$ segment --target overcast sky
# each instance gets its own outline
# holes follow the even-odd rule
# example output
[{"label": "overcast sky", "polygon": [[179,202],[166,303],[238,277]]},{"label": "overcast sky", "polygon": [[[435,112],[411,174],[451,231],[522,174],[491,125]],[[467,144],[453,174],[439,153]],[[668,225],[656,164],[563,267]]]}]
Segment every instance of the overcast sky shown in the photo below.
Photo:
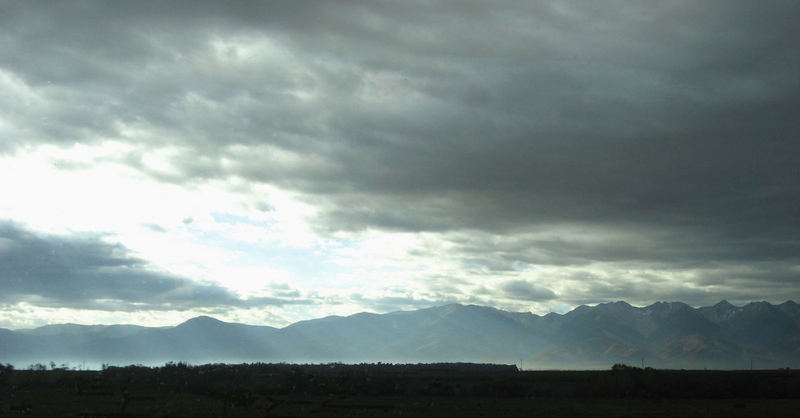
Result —
[{"label": "overcast sky", "polygon": [[301,319],[363,311],[383,312],[456,302],[543,313],[618,299],[641,306],[662,300],[708,305],[726,299],[732,302],[800,300],[800,44],[797,39],[798,1],[378,2],[201,2],[182,2],[0,2],[0,327],[17,328],[56,322],[173,324],[202,313],[233,321],[280,326]]}]

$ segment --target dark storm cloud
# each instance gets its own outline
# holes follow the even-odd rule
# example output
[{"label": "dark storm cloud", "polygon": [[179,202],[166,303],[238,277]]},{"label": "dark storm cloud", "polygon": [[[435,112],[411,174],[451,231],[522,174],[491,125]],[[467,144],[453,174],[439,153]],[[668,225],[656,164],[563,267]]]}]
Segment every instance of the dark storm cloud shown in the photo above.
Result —
[{"label": "dark storm cloud", "polygon": [[[800,134],[800,48],[794,40],[800,11],[795,1],[651,2],[425,2],[319,2],[223,3],[195,2],[159,2],[3,3],[0,36],[2,81],[13,93],[1,110],[9,130],[4,148],[9,152],[30,142],[71,143],[117,138],[138,147],[119,159],[164,181],[183,182],[237,176],[298,191],[319,210],[318,231],[377,229],[411,231],[465,232],[451,237],[467,261],[476,260],[497,271],[524,264],[585,265],[594,262],[626,263],[661,269],[710,268],[724,262],[757,266],[775,262],[784,276],[800,263],[800,177],[796,139]],[[593,234],[599,229],[625,231],[625,240],[612,241],[528,238],[524,233],[563,225]],[[175,148],[175,172],[164,174],[148,168],[144,156],[166,143]],[[762,268],[766,278],[751,277],[750,286],[779,277]],[[501,242],[480,240],[493,233]]]},{"label": "dark storm cloud", "polygon": [[523,280],[513,280],[503,284],[502,289],[508,298],[529,301],[548,301],[556,298],[558,296],[551,290]]},{"label": "dark storm cloud", "polygon": [[521,233],[512,238],[494,234],[473,233],[454,234],[452,240],[459,242],[455,249],[464,256],[465,265],[476,260],[495,271],[511,271],[523,264],[532,264],[562,266],[582,266],[596,262],[642,264],[661,269],[684,269],[699,268],[711,263],[763,262],[764,266],[784,262],[796,262],[800,253],[800,241],[780,241],[757,236],[738,239],[713,234],[700,228],[673,228],[668,231],[633,227],[629,225],[616,225],[615,234],[609,234],[609,230],[592,230],[589,226],[583,231],[574,231],[570,234],[563,231],[561,236],[539,237]]},{"label": "dark storm cloud", "polygon": [[624,300],[635,301],[631,303],[647,304],[651,301],[680,301],[695,306],[707,306],[712,305],[724,298],[739,301],[749,301],[754,299],[753,293],[746,288],[738,288],[734,287],[713,291],[709,288],[702,286],[694,286],[694,282],[685,282],[678,280],[671,280],[655,274],[638,274],[633,277],[613,277],[609,278],[599,277],[590,273],[583,272],[572,274],[562,280],[572,281],[575,285],[576,291],[571,292],[563,297],[564,302],[575,305]]},{"label": "dark storm cloud", "polygon": [[3,290],[0,296],[0,304],[14,304],[22,302],[44,307],[67,307],[87,309],[124,311],[145,310],[180,310],[217,307],[256,307],[311,303],[286,291],[279,297],[263,297],[242,299],[225,288],[215,285],[202,285],[182,277],[148,270],[146,262],[130,255],[127,249],[120,245],[107,244],[96,235],[56,236],[36,235],[10,222],[0,222],[0,280]]}]

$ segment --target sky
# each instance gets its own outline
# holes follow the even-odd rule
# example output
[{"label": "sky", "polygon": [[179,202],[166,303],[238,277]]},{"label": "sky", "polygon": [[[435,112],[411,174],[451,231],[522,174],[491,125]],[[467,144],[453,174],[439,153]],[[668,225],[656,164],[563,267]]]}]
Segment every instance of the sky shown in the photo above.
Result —
[{"label": "sky", "polygon": [[415,309],[450,303],[475,304],[535,313],[564,312],[579,305],[621,300],[640,306],[659,301],[682,301],[696,307],[726,299],[733,302],[800,300],[800,43],[796,40],[800,6],[796,1],[557,1],[187,2],[0,1],[0,327],[17,329],[61,322],[172,325],[201,314],[230,321],[277,326],[326,315]]}]

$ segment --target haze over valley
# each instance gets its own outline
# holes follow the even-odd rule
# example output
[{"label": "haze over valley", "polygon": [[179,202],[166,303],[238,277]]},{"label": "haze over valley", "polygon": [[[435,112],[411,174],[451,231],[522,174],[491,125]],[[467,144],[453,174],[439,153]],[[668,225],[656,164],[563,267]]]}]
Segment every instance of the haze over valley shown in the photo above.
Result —
[{"label": "haze over valley", "polygon": [[69,324],[53,325],[32,329],[0,332],[1,361],[10,361],[20,368],[36,363],[68,363],[73,367],[104,364],[126,365],[131,364],[162,365],[168,362],[211,363],[271,362],[322,363],[338,362],[357,363],[477,362],[511,364],[534,369],[567,368],[609,368],[613,363],[664,368],[712,368],[733,369],[791,367],[800,367],[800,306],[791,301],[776,305],[758,301],[739,307],[723,301],[710,307],[694,308],[679,302],[661,302],[645,307],[634,307],[624,302],[579,307],[563,315],[553,313],[542,316],[478,306],[453,304],[413,311],[401,311],[384,314],[361,313],[345,317],[334,316],[299,322],[280,328],[227,323],[207,316],[197,317],[176,326],[152,328],[126,325],[88,326]]}]

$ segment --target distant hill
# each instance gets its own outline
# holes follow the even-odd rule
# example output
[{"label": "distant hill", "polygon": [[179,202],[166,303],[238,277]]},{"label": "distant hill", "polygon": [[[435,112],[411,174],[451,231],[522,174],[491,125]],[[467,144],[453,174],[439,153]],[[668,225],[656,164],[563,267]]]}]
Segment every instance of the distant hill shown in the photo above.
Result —
[{"label": "distant hill", "polygon": [[757,368],[800,367],[800,307],[791,301],[776,305],[758,301],[739,307],[723,301],[713,306],[697,308],[678,302],[661,302],[645,307],[634,307],[625,302],[606,303],[595,306],[581,306],[563,315],[553,313],[542,316],[527,313],[509,312],[487,307],[454,304],[413,311],[402,311],[383,314],[361,313],[345,317],[333,316],[295,323],[283,328],[226,323],[206,316],[194,318],[176,326],[153,328],[127,325],[93,326],[65,324],[15,331],[0,329],[0,361],[21,365],[53,362],[60,363],[161,364],[169,361],[206,362],[469,362],[520,363],[527,368],[605,368],[615,363],[677,368],[749,368],[751,363]]}]

